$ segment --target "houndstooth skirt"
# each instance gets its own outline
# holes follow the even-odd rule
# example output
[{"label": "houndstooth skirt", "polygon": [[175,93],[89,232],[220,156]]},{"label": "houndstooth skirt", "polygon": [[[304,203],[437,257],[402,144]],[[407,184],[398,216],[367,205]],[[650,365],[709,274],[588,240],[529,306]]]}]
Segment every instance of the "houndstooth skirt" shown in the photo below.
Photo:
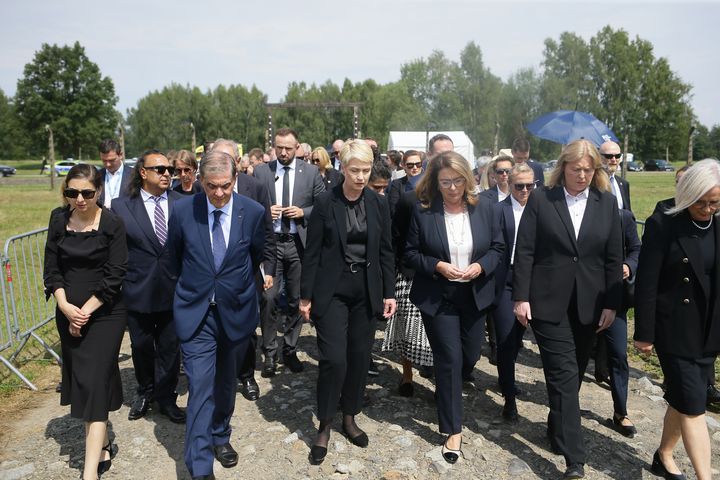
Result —
[{"label": "houndstooth skirt", "polygon": [[411,303],[409,296],[413,280],[399,272],[396,278],[396,288],[395,292],[397,305],[397,311],[387,322],[382,349],[382,351],[392,351],[400,353],[404,358],[409,360],[415,365],[433,366],[433,360],[432,351],[426,335],[420,312],[415,305]]}]

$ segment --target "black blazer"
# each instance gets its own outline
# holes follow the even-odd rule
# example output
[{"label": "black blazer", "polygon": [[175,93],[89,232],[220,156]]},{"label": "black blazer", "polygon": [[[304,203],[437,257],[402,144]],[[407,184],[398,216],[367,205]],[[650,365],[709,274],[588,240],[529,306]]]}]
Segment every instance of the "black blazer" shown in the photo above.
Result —
[{"label": "black blazer", "polygon": [[624,179],[616,175],[615,179],[617,183],[622,197],[623,205],[623,209],[631,210],[630,190],[630,186],[628,182]]},{"label": "black blazer", "polygon": [[[436,265],[441,261],[450,262],[449,243],[446,229],[442,199],[438,196],[430,208],[423,208],[419,203],[415,206],[407,237],[405,260],[409,267],[415,269],[415,273],[409,299],[424,314],[432,316],[436,314],[442,303],[445,287],[450,282],[435,271]],[[504,247],[502,236],[493,219],[492,204],[488,199],[479,196],[477,206],[468,205],[473,243],[473,250],[470,263],[480,263],[483,273],[471,282],[475,303],[478,310],[482,311],[491,306],[495,295],[495,271],[502,258]]]},{"label": "black blazer", "polygon": [[341,183],[343,179],[343,175],[340,171],[333,168],[328,168],[325,172],[325,176],[322,178],[327,191],[333,188],[337,185]]},{"label": "black blazer", "polygon": [[639,262],[635,290],[635,340],[653,343],[658,351],[689,358],[714,355],[720,351],[720,226],[715,218],[713,229],[716,237],[714,277],[711,292],[705,289],[701,280],[703,276],[703,253],[700,249],[700,242],[686,210],[674,216],[669,216],[662,213],[655,213],[647,220]]},{"label": "black blazer", "polygon": [[503,258],[495,272],[496,286],[496,292],[495,305],[499,302],[500,296],[505,288],[505,285],[512,282],[512,272],[510,266],[513,244],[515,240],[515,223],[512,203],[510,195],[504,201],[493,204],[493,211],[495,220],[502,235],[505,248]]},{"label": "black blazer", "polygon": [[[173,275],[168,248],[159,243],[143,201],[141,194],[133,197],[120,197],[112,201],[112,210],[124,222],[126,234],[128,251],[128,267],[123,284],[123,294],[129,310],[144,313],[171,311],[177,275]],[[174,191],[168,191],[168,220],[174,209],[175,202],[184,196]]]},{"label": "black blazer", "polygon": [[[318,196],[308,225],[307,246],[304,251],[301,279],[301,298],[312,300],[311,313],[314,318],[323,317],[336,290],[346,263],[344,256],[347,238],[345,204],[342,198],[342,183]],[[373,315],[382,315],[384,306],[383,299],[395,298],[395,268],[391,242],[389,209],[385,200],[372,190],[365,188],[363,193],[365,202],[367,229],[366,263],[367,275],[367,290]]]},{"label": "black blazer", "polygon": [[387,196],[390,208],[391,215],[394,217],[398,203],[403,195],[406,193],[406,186],[410,179],[406,176],[402,177],[391,181],[387,189]]},{"label": "black blazer", "polygon": [[544,173],[543,168],[541,164],[531,159],[527,161],[528,166],[530,166],[534,173],[534,182],[536,185],[536,187],[540,187],[544,186]]},{"label": "black blazer", "polygon": [[533,319],[557,322],[565,315],[570,304],[572,292],[576,291],[580,322],[585,325],[597,322],[602,309],[620,310],[622,294],[622,244],[620,218],[615,197],[610,192],[601,192],[594,188],[589,188],[586,208],[577,241],[562,186],[551,188],[535,189],[530,195],[519,226],[514,259],[513,300],[530,302]]},{"label": "black blazer", "polygon": [[620,210],[623,238],[623,263],[628,265],[630,269],[630,278],[634,279],[637,269],[641,247],[641,242],[637,232],[637,226],[635,217],[629,209]]},{"label": "black blazer", "polygon": [[496,185],[494,187],[484,190],[479,195],[489,199],[494,203],[498,203],[499,201],[499,192]]},{"label": "black blazer", "polygon": [[[119,192],[119,198],[127,195],[129,188],[134,172],[134,168],[126,165],[124,165],[121,180],[121,184]],[[98,198],[98,203],[104,206],[105,198],[105,194],[104,185],[106,173],[106,169],[102,167],[99,171],[102,181],[103,188],[99,197]]]},{"label": "black blazer", "polygon": [[391,231],[393,248],[395,255],[396,268],[401,271],[407,276],[411,278],[414,276],[414,271],[405,264],[404,257],[407,235],[412,217],[414,205],[417,203],[417,196],[415,190],[411,190],[402,194],[396,206],[394,214],[392,216],[392,229]]},{"label": "black blazer", "polygon": [[[238,173],[236,182],[237,186],[237,193],[248,197],[262,205],[266,212],[265,219],[265,241],[263,257],[263,268],[266,275],[275,276],[277,260],[276,242],[273,227],[273,223],[270,208],[270,196],[265,185],[255,178],[243,173]],[[261,285],[264,279],[260,279]]]}]

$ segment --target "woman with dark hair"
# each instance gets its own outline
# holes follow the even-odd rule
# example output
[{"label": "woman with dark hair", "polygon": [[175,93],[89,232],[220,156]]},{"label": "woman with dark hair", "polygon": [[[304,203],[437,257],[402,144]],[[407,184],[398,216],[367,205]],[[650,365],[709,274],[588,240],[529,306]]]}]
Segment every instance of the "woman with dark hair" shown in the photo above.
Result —
[{"label": "woman with dark hair", "polygon": [[472,372],[479,357],[484,332],[485,314],[494,299],[494,272],[502,258],[504,247],[500,230],[493,220],[491,200],[474,195],[475,181],[467,161],[459,154],[449,151],[432,158],[425,175],[416,187],[419,204],[415,207],[407,236],[405,259],[407,265],[415,271],[409,298],[420,311],[429,342],[432,348],[436,382],[436,398],[440,432],[448,436],[442,446],[442,454],[447,463],[455,463],[461,454],[463,409],[462,402],[462,381],[472,378]]},{"label": "woman with dark hair", "polygon": [[391,213],[394,217],[396,207],[401,197],[404,193],[415,189],[422,177],[424,169],[423,167],[424,161],[422,152],[414,150],[408,150],[403,154],[401,165],[406,173],[403,177],[393,180],[389,185],[387,194]]},{"label": "woman with dark hair", "polygon": [[665,398],[668,404],[660,444],[654,455],[651,468],[652,472],[668,479],[685,479],[673,459],[673,449],[681,438],[699,480],[711,479],[711,445],[706,422],[707,380],[713,373],[715,359],[720,349],[720,226],[715,221],[720,214],[720,162],[712,158],[695,163],[680,179],[676,186],[675,206],[665,211],[657,211],[647,220],[638,265],[635,293],[635,346],[642,353],[649,354],[654,346],[663,371],[666,385]]},{"label": "woman with dark hair", "polygon": [[327,190],[329,190],[341,183],[341,173],[337,170],[333,168],[328,152],[322,147],[318,147],[311,152],[309,162],[312,164],[317,166]]},{"label": "woman with dark hair", "polygon": [[196,177],[198,165],[194,155],[188,150],[179,150],[168,153],[167,158],[174,167],[175,171],[178,175],[178,179],[173,182],[172,190],[185,195],[191,195],[202,192],[202,188]]},{"label": "woman with dark hair", "polygon": [[326,456],[332,422],[339,405],[343,413],[342,430],[354,445],[364,448],[369,444],[368,436],[356,424],[355,417],[361,410],[372,345],[374,340],[376,319],[380,316],[388,318],[395,312],[394,285],[394,265],[390,234],[390,219],[387,203],[367,186],[373,163],[373,152],[364,140],[352,140],[345,143],[339,153],[344,176],[343,182],[318,196],[308,225],[306,249],[304,253],[301,284],[300,312],[306,322],[312,317],[316,330],[320,357],[317,391],[319,430],[310,452],[310,461],[315,464],[322,462]]},{"label": "woman with dark hair", "polygon": [[108,411],[118,410],[122,404],[122,386],[117,360],[126,324],[126,309],[122,300],[121,287],[127,267],[126,235],[122,221],[110,211],[99,206],[97,201],[102,185],[102,178],[93,166],[79,163],[68,172],[63,185],[63,194],[66,204],[51,213],[45,250],[44,280],[47,296],[54,295],[57,303],[56,322],[61,341],[63,362],[61,405],[71,405],[70,416],[85,420],[86,433],[84,470],[82,477],[86,480],[95,479],[110,468],[112,459],[118,448],[109,441],[107,430]]},{"label": "woman with dark hair", "polygon": [[553,451],[564,455],[567,467],[563,479],[583,478],[586,455],[580,420],[579,387],[586,368],[595,334],[611,326],[621,305],[622,289],[622,240],[617,201],[610,191],[608,175],[604,170],[597,147],[585,140],[578,140],[565,147],[552,174],[547,188],[532,190],[518,227],[514,258],[513,289],[514,313],[523,326],[531,325],[539,347],[546,381],[550,411],[548,416],[547,433]]}]

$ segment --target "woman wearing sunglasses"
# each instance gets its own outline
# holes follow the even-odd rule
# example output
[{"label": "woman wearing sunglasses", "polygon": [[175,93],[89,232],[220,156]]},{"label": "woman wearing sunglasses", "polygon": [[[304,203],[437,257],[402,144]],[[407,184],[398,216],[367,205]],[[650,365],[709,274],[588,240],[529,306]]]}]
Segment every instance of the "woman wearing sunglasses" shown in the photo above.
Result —
[{"label": "woman wearing sunglasses", "polygon": [[329,190],[341,183],[342,175],[339,170],[333,169],[330,157],[326,149],[322,147],[319,147],[312,151],[310,158],[310,163],[318,167],[319,171],[327,190]]},{"label": "woman wearing sunglasses", "polygon": [[96,479],[111,467],[111,458],[117,453],[117,447],[110,442],[107,430],[108,411],[118,410],[122,404],[122,386],[117,360],[126,324],[126,308],[122,300],[121,287],[127,267],[127,250],[125,229],[120,219],[110,211],[99,206],[97,201],[102,185],[102,178],[93,166],[79,163],[69,171],[63,186],[64,207],[57,208],[51,214],[45,250],[44,281],[48,298],[52,293],[57,301],[56,322],[61,341],[63,359],[61,405],[71,405],[70,416],[85,421],[85,458],[82,479]]},{"label": "woman wearing sunglasses", "polygon": [[189,150],[180,150],[168,154],[168,158],[175,169],[175,173],[179,176],[174,182],[172,190],[185,195],[193,195],[202,191],[202,187],[196,179],[196,174],[198,165],[194,155]]}]

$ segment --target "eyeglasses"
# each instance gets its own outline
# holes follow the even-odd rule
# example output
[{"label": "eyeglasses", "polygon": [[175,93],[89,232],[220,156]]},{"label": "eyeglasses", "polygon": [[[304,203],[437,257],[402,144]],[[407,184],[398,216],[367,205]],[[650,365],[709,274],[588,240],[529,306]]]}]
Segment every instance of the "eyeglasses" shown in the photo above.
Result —
[{"label": "eyeglasses", "polygon": [[501,175],[505,174],[509,175],[511,171],[511,169],[496,169],[495,172],[496,175]]},{"label": "eyeglasses", "polygon": [[617,159],[621,159],[621,158],[623,154],[621,153],[614,154],[608,153],[601,153],[602,156],[608,160],[613,158]]},{"label": "eyeglasses", "polygon": [[76,199],[81,194],[84,199],[88,200],[93,198],[96,194],[96,190],[86,189],[80,190],[68,188],[69,189],[65,189],[63,193],[66,198]]},{"label": "eyeglasses", "polygon": [[532,183],[517,183],[513,185],[516,191],[522,191],[526,190],[530,191],[534,189],[536,184]]},{"label": "eyeglasses", "polygon": [[704,209],[708,208],[712,210],[717,210],[720,206],[720,200],[706,201],[699,200],[695,202],[694,201],[694,206],[698,208]]},{"label": "eyeglasses", "polygon": [[181,174],[192,173],[194,170],[191,168],[176,168],[176,171],[180,173]]},{"label": "eyeglasses", "polygon": [[442,179],[438,180],[440,188],[445,189],[450,189],[453,185],[457,188],[464,186],[467,180],[463,177],[458,177],[454,179]]},{"label": "eyeglasses", "polygon": [[405,164],[406,168],[411,169],[417,168],[421,168],[422,166],[422,162],[406,162]]},{"label": "eyeglasses", "polygon": [[175,168],[176,167],[159,165],[160,166],[146,166],[142,167],[148,170],[152,170],[159,174],[160,175],[164,175],[168,171],[171,176],[175,174]]},{"label": "eyeglasses", "polygon": [[313,158],[309,160],[311,161],[311,163],[315,164],[320,162],[321,161],[317,158]]}]

